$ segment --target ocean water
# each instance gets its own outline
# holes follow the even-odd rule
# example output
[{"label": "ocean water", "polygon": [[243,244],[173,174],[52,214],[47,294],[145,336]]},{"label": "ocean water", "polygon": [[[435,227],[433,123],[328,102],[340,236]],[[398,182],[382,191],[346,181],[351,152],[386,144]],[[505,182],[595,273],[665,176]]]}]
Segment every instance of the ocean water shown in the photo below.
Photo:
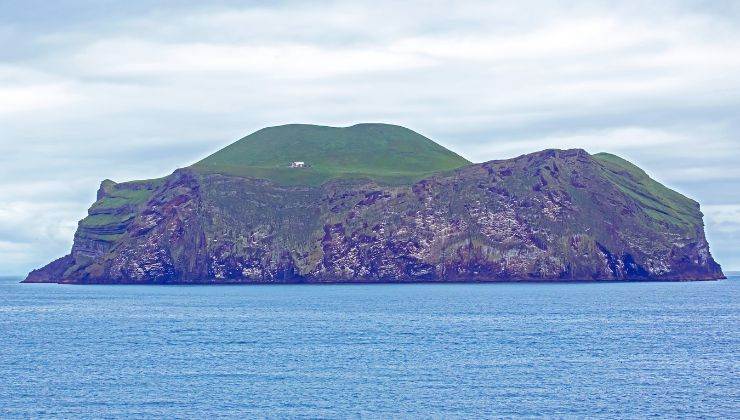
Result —
[{"label": "ocean water", "polygon": [[716,282],[676,283],[318,285],[261,286],[109,286],[21,285],[8,278],[0,280],[0,418],[274,417],[304,418],[473,417],[692,417],[739,418],[740,411],[740,278]]}]

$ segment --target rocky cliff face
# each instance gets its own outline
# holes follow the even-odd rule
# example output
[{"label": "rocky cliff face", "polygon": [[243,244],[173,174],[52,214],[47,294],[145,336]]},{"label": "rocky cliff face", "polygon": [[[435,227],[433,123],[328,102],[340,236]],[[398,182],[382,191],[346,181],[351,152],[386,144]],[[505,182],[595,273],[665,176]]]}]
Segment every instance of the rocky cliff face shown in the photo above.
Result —
[{"label": "rocky cliff face", "polygon": [[104,181],[87,218],[80,222],[71,254],[29,274],[25,282],[99,283],[247,283],[330,282],[649,280],[702,280],[723,278],[722,271],[709,252],[698,204],[658,184],[634,166],[612,155],[591,155],[581,150],[547,150],[518,158],[471,165],[408,185],[388,186],[369,181],[334,180],[318,186],[283,186],[269,181],[182,169],[163,179],[120,184]]}]

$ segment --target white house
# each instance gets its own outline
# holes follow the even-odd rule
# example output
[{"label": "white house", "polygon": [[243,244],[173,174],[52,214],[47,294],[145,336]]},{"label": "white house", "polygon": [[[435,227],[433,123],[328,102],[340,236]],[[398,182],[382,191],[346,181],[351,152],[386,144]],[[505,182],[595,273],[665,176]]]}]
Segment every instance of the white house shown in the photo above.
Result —
[{"label": "white house", "polygon": [[304,168],[305,166],[305,162],[301,161],[295,161],[290,164],[291,169],[292,168]]}]

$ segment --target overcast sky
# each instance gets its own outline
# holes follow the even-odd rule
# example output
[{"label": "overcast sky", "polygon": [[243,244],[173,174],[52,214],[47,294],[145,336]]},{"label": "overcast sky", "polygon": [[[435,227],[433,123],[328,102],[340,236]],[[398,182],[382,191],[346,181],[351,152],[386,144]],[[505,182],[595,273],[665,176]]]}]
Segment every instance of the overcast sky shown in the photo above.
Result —
[{"label": "overcast sky", "polygon": [[660,181],[701,202],[713,254],[726,270],[740,267],[740,1],[569,2],[324,2],[207,2],[69,1],[0,1],[0,274],[21,274],[69,252],[77,221],[84,216],[102,179],[127,180],[163,176],[261,127],[295,122],[345,126],[361,122],[386,122],[407,126],[477,162],[510,157],[547,148],[584,148],[590,152],[609,151],[630,159]]}]

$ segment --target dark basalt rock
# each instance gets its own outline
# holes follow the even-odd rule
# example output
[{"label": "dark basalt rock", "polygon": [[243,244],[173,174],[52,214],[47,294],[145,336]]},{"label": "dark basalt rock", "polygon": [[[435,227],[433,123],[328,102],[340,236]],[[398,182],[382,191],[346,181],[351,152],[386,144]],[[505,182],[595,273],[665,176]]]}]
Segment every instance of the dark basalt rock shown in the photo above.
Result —
[{"label": "dark basalt rock", "polygon": [[513,159],[476,164],[429,177],[411,185],[384,185],[369,181],[332,180],[318,186],[285,186],[264,180],[181,169],[164,179],[118,184],[105,180],[87,218],[80,222],[71,254],[29,274],[25,282],[97,283],[271,283],[326,282],[658,280],[711,280],[725,277],[709,252],[698,204],[674,192],[664,195],[637,172],[580,150],[548,150]]}]

